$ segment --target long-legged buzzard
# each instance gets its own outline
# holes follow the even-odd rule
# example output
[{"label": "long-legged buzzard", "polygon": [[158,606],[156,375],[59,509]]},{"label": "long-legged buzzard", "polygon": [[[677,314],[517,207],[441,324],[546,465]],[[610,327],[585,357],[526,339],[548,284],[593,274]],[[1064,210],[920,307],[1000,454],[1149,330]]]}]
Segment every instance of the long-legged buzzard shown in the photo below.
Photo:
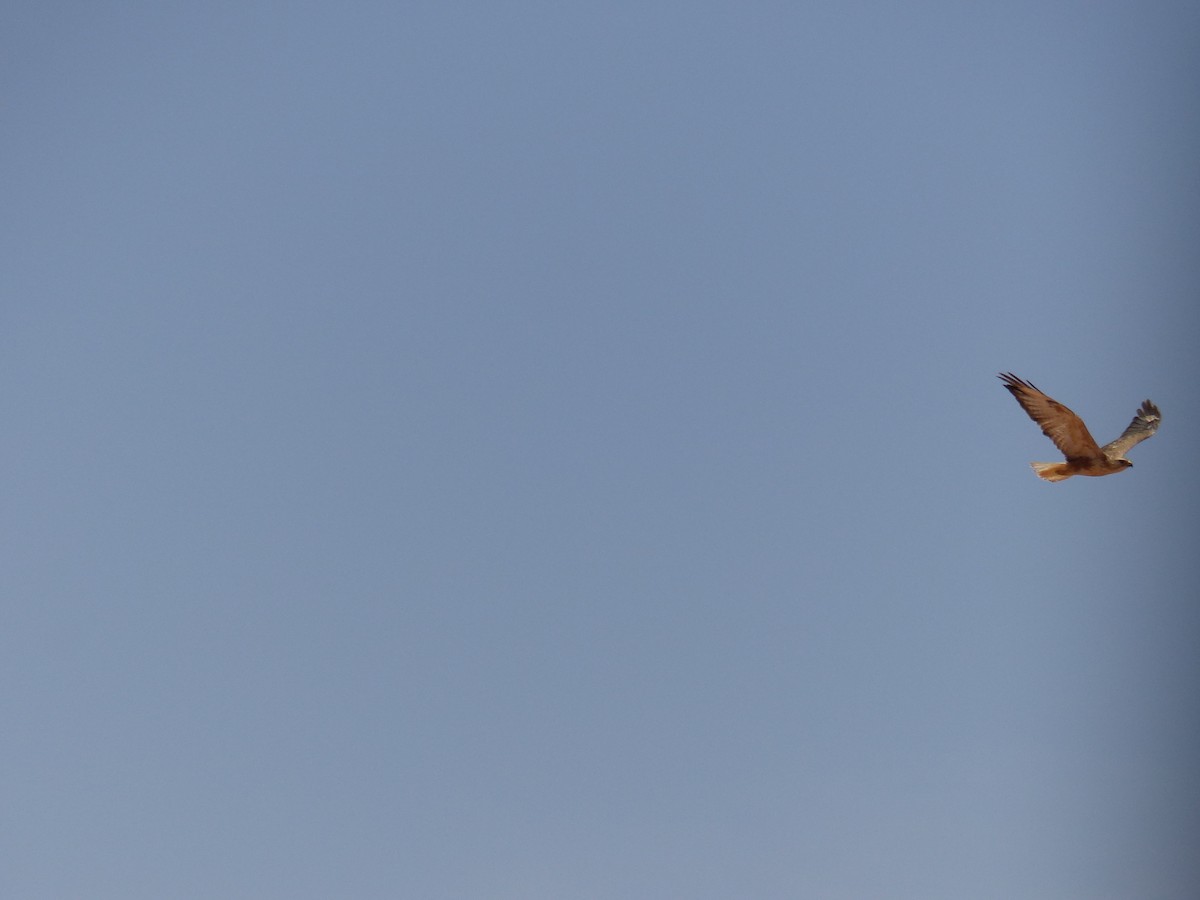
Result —
[{"label": "long-legged buzzard", "polygon": [[1040,478],[1053,482],[1062,481],[1074,475],[1101,476],[1124,470],[1134,465],[1124,456],[1132,447],[1153,435],[1159,427],[1161,418],[1158,408],[1149,400],[1144,401],[1130,424],[1119,438],[1101,447],[1097,445],[1083,421],[1067,407],[1049,397],[1033,385],[1008,372],[998,376],[1027,413],[1065,456],[1067,461],[1059,463],[1033,462],[1031,466]]}]

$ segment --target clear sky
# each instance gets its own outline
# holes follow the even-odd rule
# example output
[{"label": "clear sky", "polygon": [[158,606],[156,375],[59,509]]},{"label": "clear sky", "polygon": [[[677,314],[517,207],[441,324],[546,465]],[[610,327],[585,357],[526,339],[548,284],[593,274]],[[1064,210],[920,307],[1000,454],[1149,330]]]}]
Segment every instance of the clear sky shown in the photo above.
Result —
[{"label": "clear sky", "polygon": [[[0,568],[0,894],[16,898],[816,898],[820,900],[1192,900],[1200,883],[1200,596],[1197,351],[1200,334],[1200,10],[1195,3],[239,3],[16,3],[3,18],[1,350],[3,564]],[[1031,380],[1085,417],[1101,442],[1117,436],[1147,396],[1164,411],[1160,434],[1132,451],[1135,468],[1109,478],[1040,483],[1027,464],[1056,454],[994,376],[1004,369]]]}]

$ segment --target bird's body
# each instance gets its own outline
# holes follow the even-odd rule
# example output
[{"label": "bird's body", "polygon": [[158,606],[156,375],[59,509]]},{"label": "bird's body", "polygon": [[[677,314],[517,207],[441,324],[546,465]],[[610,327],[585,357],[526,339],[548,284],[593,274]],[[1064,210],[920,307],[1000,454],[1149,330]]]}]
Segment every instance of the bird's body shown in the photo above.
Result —
[{"label": "bird's body", "polygon": [[1057,463],[1035,462],[1030,464],[1038,476],[1046,481],[1059,482],[1075,475],[1101,476],[1124,470],[1133,464],[1124,456],[1133,446],[1153,435],[1160,424],[1161,416],[1156,406],[1149,400],[1144,401],[1131,423],[1117,439],[1101,447],[1096,442],[1081,419],[1067,407],[1051,398],[1031,384],[1010,373],[1003,373],[998,376],[1027,413],[1065,456],[1065,461]]}]

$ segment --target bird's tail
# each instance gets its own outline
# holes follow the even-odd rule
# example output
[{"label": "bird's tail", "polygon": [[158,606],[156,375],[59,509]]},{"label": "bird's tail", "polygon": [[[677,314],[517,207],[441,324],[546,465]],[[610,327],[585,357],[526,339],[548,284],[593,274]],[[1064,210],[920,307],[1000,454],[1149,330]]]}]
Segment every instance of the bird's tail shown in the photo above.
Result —
[{"label": "bird's tail", "polygon": [[1075,474],[1070,468],[1068,463],[1031,462],[1030,465],[1038,476],[1044,480],[1052,482],[1058,482],[1066,479]]}]

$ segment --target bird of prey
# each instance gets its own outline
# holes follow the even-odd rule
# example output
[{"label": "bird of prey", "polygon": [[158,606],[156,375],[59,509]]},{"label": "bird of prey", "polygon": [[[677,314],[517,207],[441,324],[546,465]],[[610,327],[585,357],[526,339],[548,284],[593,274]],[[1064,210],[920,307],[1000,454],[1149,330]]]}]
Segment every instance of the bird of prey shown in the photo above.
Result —
[{"label": "bird of prey", "polygon": [[1124,456],[1132,447],[1153,435],[1159,427],[1161,417],[1158,408],[1148,399],[1142,403],[1131,423],[1117,439],[1101,447],[1096,442],[1081,419],[1067,407],[1049,397],[1033,385],[1009,373],[1001,373],[998,377],[1042,431],[1066,457],[1066,461],[1057,463],[1033,462],[1031,466],[1040,478],[1053,482],[1062,481],[1074,475],[1101,476],[1124,470],[1134,464]]}]

